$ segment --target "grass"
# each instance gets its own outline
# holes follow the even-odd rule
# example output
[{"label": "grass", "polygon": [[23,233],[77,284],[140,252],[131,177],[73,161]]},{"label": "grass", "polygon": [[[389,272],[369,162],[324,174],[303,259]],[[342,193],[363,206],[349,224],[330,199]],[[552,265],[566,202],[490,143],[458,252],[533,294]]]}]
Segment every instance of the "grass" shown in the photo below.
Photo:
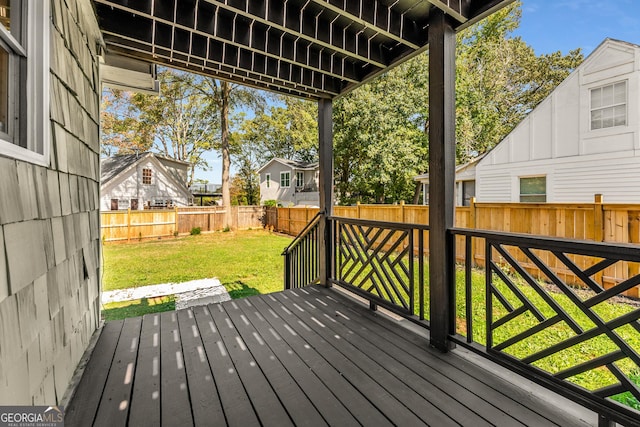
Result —
[{"label": "grass", "polygon": [[200,279],[217,277],[229,292],[232,298],[268,293],[283,290],[283,260],[280,253],[290,243],[291,238],[261,230],[204,234],[154,241],[126,244],[107,244],[103,246],[104,266],[103,291],[164,283],[177,283]]},{"label": "grass", "polygon": [[110,321],[139,316],[149,313],[154,313],[166,311],[175,310],[175,300],[173,296],[161,296],[163,297],[150,298],[121,302],[116,302],[105,304],[102,311],[105,321]]},{"label": "grass", "polygon": [[[538,360],[531,365],[552,374],[618,350],[618,346],[607,335],[602,334],[552,355]],[[519,359],[535,354],[576,334],[565,322],[561,321],[531,336],[505,348],[503,352]],[[473,270],[471,278],[472,285],[471,298],[473,325],[473,341],[486,346],[486,311],[485,270]],[[499,344],[540,323],[530,312],[526,312],[493,330],[493,344]],[[596,368],[568,378],[567,380],[591,391],[619,382],[607,368]],[[595,324],[565,295],[553,290],[547,285],[547,292],[556,303],[585,331],[595,328]],[[456,272],[456,329],[461,335],[466,336],[465,272],[459,267]],[[638,309],[638,305],[622,301],[605,301],[591,308],[605,322],[612,320]],[[517,288],[547,319],[555,316],[555,311],[535,290],[518,277],[511,277]],[[640,335],[632,326],[626,325],[615,330],[618,336],[637,352],[640,352]],[[640,373],[636,364],[628,357],[613,363],[633,381],[640,385]],[[519,308],[522,304],[513,291],[495,275],[494,284],[514,308]],[[640,404],[629,392],[612,397],[622,403],[638,409]],[[425,318],[429,318],[429,308],[428,260],[425,259]],[[496,321],[508,313],[494,296],[492,320]],[[378,266],[379,270],[385,269],[393,279],[403,298],[407,298],[407,294],[401,289],[400,284],[387,267]],[[417,315],[419,311],[418,283],[414,283],[415,294],[413,314]],[[575,291],[583,300],[592,295],[587,291]],[[359,279],[371,272],[371,267],[365,267]],[[401,261],[406,267],[407,263],[406,258]],[[346,265],[346,271],[352,263]],[[390,261],[395,262],[392,255]],[[358,267],[351,271],[359,271]]]}]

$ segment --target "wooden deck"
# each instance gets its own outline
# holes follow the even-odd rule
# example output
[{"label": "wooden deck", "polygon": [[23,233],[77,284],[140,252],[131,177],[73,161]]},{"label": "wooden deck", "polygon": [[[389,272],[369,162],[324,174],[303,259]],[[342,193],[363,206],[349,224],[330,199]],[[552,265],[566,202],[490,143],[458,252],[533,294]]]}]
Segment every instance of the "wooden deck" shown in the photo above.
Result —
[{"label": "wooden deck", "polygon": [[289,425],[382,426],[390,425],[473,426],[583,426],[587,424],[470,362],[456,352],[442,354],[428,348],[427,340],[383,315],[378,315],[334,290],[314,286],[202,307],[106,323],[74,396],[66,410],[66,426],[106,425],[157,426],[285,426]]}]

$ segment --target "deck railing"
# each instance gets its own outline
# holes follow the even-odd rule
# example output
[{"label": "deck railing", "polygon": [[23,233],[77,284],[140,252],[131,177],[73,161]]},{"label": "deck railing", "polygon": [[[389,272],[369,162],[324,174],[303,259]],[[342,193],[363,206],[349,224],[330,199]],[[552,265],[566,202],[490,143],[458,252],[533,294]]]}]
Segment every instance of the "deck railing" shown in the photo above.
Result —
[{"label": "deck railing", "polygon": [[425,299],[425,268],[426,264],[425,241],[428,237],[428,226],[413,224],[384,222],[337,217],[333,217],[329,219],[333,236],[334,264],[330,282],[347,289],[369,300],[372,308],[379,305],[416,322],[429,326],[425,319],[429,311]]},{"label": "deck railing", "polygon": [[[640,249],[633,245],[600,243],[465,229],[452,229],[453,253],[458,254],[454,282],[450,284],[451,301],[450,340],[510,369],[601,414],[601,426],[613,421],[626,425],[637,425],[640,405],[640,302],[623,296],[624,292],[640,284]],[[429,231],[428,226],[337,217],[326,218],[330,232],[328,281],[368,300],[372,309],[380,306],[429,329],[429,307],[428,252],[425,248]],[[287,289],[318,281],[318,222],[326,219],[317,216],[285,252]],[[612,285],[610,277],[627,277]],[[624,269],[625,275],[613,274]],[[483,256],[475,256],[480,248]]]},{"label": "deck railing", "polygon": [[285,249],[282,254],[285,258],[284,269],[285,289],[298,288],[317,283],[319,279],[319,257],[318,244],[319,222],[321,218],[321,214],[317,213],[312,219]]},{"label": "deck railing", "polygon": [[[454,295],[458,296],[455,330],[451,340],[487,357],[508,368],[601,414],[604,418],[628,425],[637,425],[640,413],[630,408],[640,409],[640,303],[622,296],[623,292],[640,284],[640,248],[630,245],[601,243],[462,229],[453,229],[454,240],[465,249],[465,260],[459,267]],[[472,255],[472,246],[484,246],[483,270],[478,270]],[[615,269],[625,269],[628,278],[611,285],[605,278]]]}]

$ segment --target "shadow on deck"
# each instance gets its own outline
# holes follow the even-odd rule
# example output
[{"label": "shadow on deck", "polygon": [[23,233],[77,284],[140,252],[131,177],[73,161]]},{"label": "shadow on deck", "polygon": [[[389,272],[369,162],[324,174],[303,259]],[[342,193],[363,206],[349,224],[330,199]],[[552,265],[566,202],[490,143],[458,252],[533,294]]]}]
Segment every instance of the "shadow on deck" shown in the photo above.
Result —
[{"label": "shadow on deck", "polygon": [[224,303],[107,323],[103,329],[74,396],[66,412],[66,426],[109,425],[155,426],[222,425],[248,426],[261,425],[285,426],[290,425],[382,426],[386,425],[479,426],[588,426],[565,411],[476,365],[456,351],[445,354],[429,349],[427,340],[384,315],[374,313],[336,290],[313,286],[266,295],[260,295]]}]

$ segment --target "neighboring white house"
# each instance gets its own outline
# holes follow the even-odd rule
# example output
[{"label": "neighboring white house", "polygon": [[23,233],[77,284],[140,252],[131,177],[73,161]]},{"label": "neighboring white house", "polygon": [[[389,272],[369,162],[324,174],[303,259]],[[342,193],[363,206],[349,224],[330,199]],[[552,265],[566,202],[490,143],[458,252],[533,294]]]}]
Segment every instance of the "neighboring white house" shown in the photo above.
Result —
[{"label": "neighboring white house", "polygon": [[[478,163],[485,155],[481,155],[464,164],[456,166],[455,179],[455,202],[457,206],[469,206],[470,202],[470,199],[476,195],[476,168]],[[429,173],[414,177],[414,180],[422,183],[423,205],[429,205]]]},{"label": "neighboring white house", "polygon": [[257,170],[260,176],[260,203],[263,204],[267,200],[276,200],[278,204],[285,206],[319,206],[319,201],[318,184],[319,170],[318,163],[306,163],[278,158],[274,158]]},{"label": "neighboring white house", "polygon": [[595,194],[602,194],[606,202],[623,203],[640,203],[640,46],[622,41],[607,39],[543,101],[501,142],[476,165],[476,199],[480,202],[592,202]]},{"label": "neighboring white house", "polygon": [[147,208],[163,208],[175,206],[188,206],[191,201],[191,194],[186,185],[187,179],[188,163],[149,153],[138,154],[124,155],[101,159],[101,186],[100,209],[104,211],[109,210],[141,210]]}]

